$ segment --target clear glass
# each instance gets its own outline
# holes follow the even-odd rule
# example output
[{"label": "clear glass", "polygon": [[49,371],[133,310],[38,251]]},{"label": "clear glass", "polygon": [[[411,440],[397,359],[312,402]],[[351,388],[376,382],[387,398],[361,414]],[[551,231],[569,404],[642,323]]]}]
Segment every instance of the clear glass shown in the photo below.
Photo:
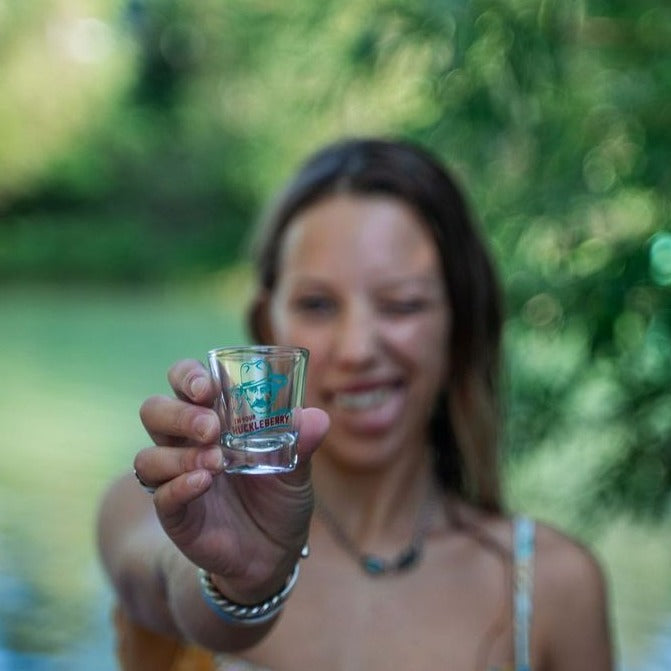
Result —
[{"label": "clear glass", "polygon": [[215,407],[220,417],[222,428],[221,442],[226,472],[233,473],[260,474],[292,471],[297,463],[298,420],[304,397],[306,371],[309,354],[307,349],[281,346],[219,347],[207,352],[211,373],[220,391]]}]

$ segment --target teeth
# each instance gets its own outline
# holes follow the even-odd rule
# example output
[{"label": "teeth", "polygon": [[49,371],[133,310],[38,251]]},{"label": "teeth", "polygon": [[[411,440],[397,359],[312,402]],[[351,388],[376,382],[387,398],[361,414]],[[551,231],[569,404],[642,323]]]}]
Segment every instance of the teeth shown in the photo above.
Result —
[{"label": "teeth", "polygon": [[335,394],[335,400],[336,404],[343,408],[357,410],[366,409],[383,403],[391,395],[391,389],[387,387],[364,392],[342,393]]}]

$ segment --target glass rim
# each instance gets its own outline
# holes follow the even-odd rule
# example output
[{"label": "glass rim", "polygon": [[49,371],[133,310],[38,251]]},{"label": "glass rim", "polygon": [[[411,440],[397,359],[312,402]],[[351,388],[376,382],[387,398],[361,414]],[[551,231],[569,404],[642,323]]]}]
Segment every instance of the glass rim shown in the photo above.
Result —
[{"label": "glass rim", "polygon": [[282,345],[239,345],[237,346],[227,346],[217,347],[209,350],[207,354],[209,358],[218,358],[222,356],[237,357],[247,357],[251,354],[263,356],[298,356],[309,357],[309,350],[303,347]]}]

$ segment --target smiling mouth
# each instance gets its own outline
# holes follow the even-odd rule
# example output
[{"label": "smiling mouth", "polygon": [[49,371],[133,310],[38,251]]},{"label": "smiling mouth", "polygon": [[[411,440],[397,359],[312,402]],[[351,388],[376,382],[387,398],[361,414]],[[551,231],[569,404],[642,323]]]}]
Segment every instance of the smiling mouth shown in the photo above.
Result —
[{"label": "smiling mouth", "polygon": [[376,407],[385,403],[392,395],[396,388],[395,384],[363,391],[339,392],[334,395],[334,402],[337,406],[347,410],[364,410]]}]

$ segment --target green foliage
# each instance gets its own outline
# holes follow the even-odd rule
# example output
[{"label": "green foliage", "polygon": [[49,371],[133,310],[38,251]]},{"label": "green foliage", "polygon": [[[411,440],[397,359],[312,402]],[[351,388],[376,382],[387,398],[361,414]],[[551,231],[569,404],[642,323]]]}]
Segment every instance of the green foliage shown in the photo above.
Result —
[{"label": "green foliage", "polygon": [[[214,271],[239,256],[260,206],[308,151],[341,135],[372,133],[410,137],[428,146],[445,159],[466,187],[503,273],[510,317],[507,332],[509,411],[506,450],[512,502],[536,502],[538,509],[552,510],[558,489],[568,493],[562,505],[573,510],[569,525],[606,517],[621,508],[658,516],[668,510],[671,485],[671,238],[669,221],[671,184],[671,9],[665,0],[426,0],[351,0],[306,2],[131,0],[120,15],[118,3],[99,1],[95,8],[70,0],[84,18],[95,12],[96,20],[61,33],[63,4],[41,3],[45,12],[5,10],[0,57],[11,73],[30,72],[30,90],[0,79],[0,96],[22,104],[0,109],[0,160],[0,277],[138,282],[196,276]],[[534,455],[555,453],[561,469],[548,472],[548,480],[531,475]],[[50,93],[54,120],[26,105],[29,90],[44,107]],[[54,97],[53,68],[40,68],[50,58],[66,73]],[[79,57],[70,63],[58,49],[65,34]],[[62,37],[30,52],[44,28]],[[107,36],[108,50],[96,49],[90,35]],[[28,122],[38,142],[16,131]]]}]

